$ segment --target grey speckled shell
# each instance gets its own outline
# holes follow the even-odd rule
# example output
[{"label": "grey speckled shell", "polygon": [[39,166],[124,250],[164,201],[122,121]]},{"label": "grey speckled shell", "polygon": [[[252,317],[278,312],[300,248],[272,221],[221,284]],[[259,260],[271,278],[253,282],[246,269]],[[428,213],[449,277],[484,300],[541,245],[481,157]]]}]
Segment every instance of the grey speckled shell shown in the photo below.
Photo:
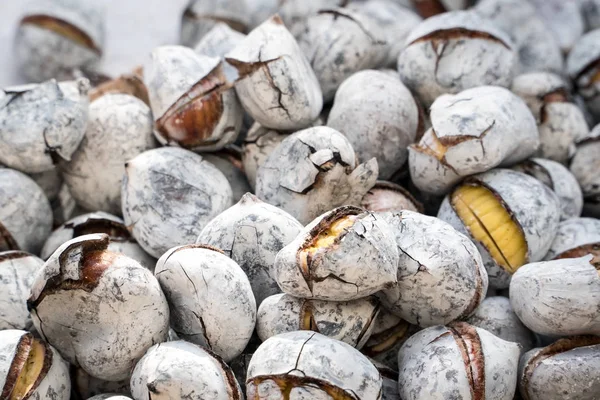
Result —
[{"label": "grey speckled shell", "polygon": [[114,257],[97,281],[97,285],[90,290],[62,289],[56,287],[57,279],[59,284],[67,280],[82,281],[81,266],[91,250],[105,251],[109,240],[107,235],[83,235],[64,244],[51,256],[35,279],[28,303],[34,325],[42,337],[58,349],[69,362],[84,369],[88,374],[101,379],[115,381],[125,379],[130,373],[136,361],[152,344],[166,340],[168,330],[169,312],[168,305],[158,282],[151,273],[134,260],[122,255]]},{"label": "grey speckled shell", "polygon": [[587,33],[580,38],[570,52],[567,58],[567,73],[574,82],[578,92],[583,98],[588,109],[597,120],[600,115],[600,83],[592,81],[594,74],[598,71],[598,67],[594,67],[594,63],[600,58],[600,28]]},{"label": "grey speckled shell", "polygon": [[567,54],[576,42],[584,33],[584,22],[580,6],[581,1],[547,0],[528,0],[536,9],[537,13],[551,31],[554,37],[560,46],[563,53]]},{"label": "grey speckled shell", "polygon": [[61,189],[63,185],[63,179],[61,174],[58,168],[54,168],[40,173],[29,174],[29,177],[35,181],[37,185],[41,188],[48,199],[51,203],[58,198]]},{"label": "grey speckled shell", "polygon": [[[348,344],[332,339],[318,333],[307,331],[297,331],[278,335],[270,338],[261,345],[252,356],[248,370],[246,386],[248,398],[267,398],[271,400],[302,399],[322,400],[332,398],[324,393],[319,385],[327,385],[342,389],[348,398],[381,400],[382,380],[378,371],[366,357]],[[271,378],[298,381],[299,385],[292,390],[287,398]]]},{"label": "grey speckled shell", "polygon": [[600,174],[598,173],[600,166],[600,125],[596,125],[587,137],[582,140],[577,146],[576,152],[571,161],[570,170],[578,181],[585,198],[593,198],[600,195]]},{"label": "grey speckled shell", "polygon": [[[566,100],[557,100],[554,95],[566,97],[569,91],[568,86],[560,76],[546,72],[535,72],[517,76],[512,83],[511,90],[525,101],[536,119],[538,124],[540,139],[540,147],[537,153],[538,157],[546,158],[565,163],[574,151],[574,142],[586,136],[589,130],[584,114],[577,105]],[[545,96],[549,96],[548,102]]]},{"label": "grey speckled shell", "polygon": [[209,349],[228,361],[240,355],[248,343],[255,327],[257,307],[249,280],[237,263],[217,250],[206,248],[201,245],[188,245],[170,249],[157,262],[155,274],[169,302],[171,321],[171,325],[179,337]]},{"label": "grey speckled shell", "polygon": [[549,71],[560,74],[563,70],[563,57],[557,41],[551,31],[537,13],[534,6],[521,0],[479,0],[474,8],[476,12],[493,22],[495,26],[502,30],[511,37],[519,57],[516,69],[517,73],[540,71]]},{"label": "grey speckled shell", "polygon": [[235,90],[244,108],[253,119],[265,127],[284,130],[298,130],[309,126],[319,115],[323,107],[321,88],[307,58],[292,35],[286,28],[278,16],[274,16],[253,30],[232,50],[225,57],[227,62],[235,67],[240,75],[235,84]]},{"label": "grey speckled shell", "polygon": [[[33,400],[70,400],[71,383],[69,377],[69,366],[53,346],[48,346],[51,352],[51,364],[43,379],[37,385],[36,389],[31,391],[27,398]],[[24,335],[31,335],[28,331],[12,330],[0,330],[0,387],[4,387],[9,369],[16,355],[17,347],[20,341]]]},{"label": "grey speckled shell", "polygon": [[321,214],[339,206],[359,204],[363,196],[375,183],[378,173],[377,161],[373,158],[364,164],[357,165],[356,156],[349,141],[340,133],[328,127],[314,127],[297,132],[287,137],[269,155],[257,172],[256,193],[257,197],[288,212],[304,224],[309,222]]},{"label": "grey speckled shell", "polygon": [[339,302],[304,299],[297,298],[286,294],[278,294],[266,298],[261,304],[258,310],[257,321],[257,334],[263,342],[271,337],[282,333],[303,330],[305,316],[309,314],[311,322],[317,327],[313,330],[333,339],[340,340],[360,350],[369,338],[379,311],[378,302],[372,298],[366,298],[345,302]]},{"label": "grey speckled shell", "polygon": [[568,258],[551,261],[545,261],[528,264],[520,268],[513,276],[510,286],[510,298],[513,309],[523,323],[533,331],[542,335],[557,336],[589,334],[600,335],[600,276],[597,269],[591,264],[592,256],[588,255],[580,258]]},{"label": "grey speckled shell", "polygon": [[[121,230],[127,230],[123,220],[116,216],[103,212],[95,212],[80,215],[66,222],[51,233],[47,238],[41,251],[40,256],[42,259],[46,260],[64,243],[76,237],[76,230],[84,226],[98,223],[103,224],[103,223],[120,226]],[[156,259],[148,255],[131,237],[127,238],[117,236],[113,236],[108,246],[108,250],[115,252],[121,253],[137,261],[143,266],[153,272],[156,261]],[[103,232],[93,232],[97,234]]]},{"label": "grey speckled shell", "polygon": [[104,35],[104,12],[96,3],[73,0],[36,0],[28,3],[23,17],[32,16],[46,16],[57,19],[71,25],[85,33],[91,41],[96,50],[85,47],[66,37],[53,31],[34,25],[21,23],[17,29],[14,46],[16,59],[19,64],[19,72],[31,81],[40,82],[52,78],[63,79],[69,76],[72,70],[78,68],[93,69],[100,60],[103,49]]},{"label": "grey speckled shell", "polygon": [[101,394],[89,398],[86,400],[131,400],[131,398],[129,397],[116,394]]},{"label": "grey speckled shell", "polygon": [[[541,260],[547,252],[557,232],[561,213],[559,198],[544,184],[534,178],[520,172],[503,169],[496,169],[472,177],[472,182],[481,184],[496,193],[511,212],[513,218],[519,225],[523,231],[527,245],[527,261],[532,262]],[[510,274],[496,263],[481,243],[475,242],[484,262],[488,274],[490,286],[499,289],[507,288],[511,278]],[[470,237],[469,233],[451,205],[448,196],[446,196],[438,212],[438,218],[450,223],[454,228]]]},{"label": "grey speckled shell", "polygon": [[360,213],[360,209],[355,208],[345,215],[358,215],[353,225],[345,230],[332,245],[315,253],[307,267],[309,271],[309,277],[304,276],[298,254],[307,242],[309,243],[317,233],[312,231],[320,224],[335,216],[345,208],[339,208],[324,214],[308,224],[300,234],[277,254],[273,271],[274,276],[283,292],[296,297],[338,301],[346,301],[365,297],[397,283],[398,252],[392,228],[380,217],[370,213]]},{"label": "grey speckled shell", "polygon": [[[465,90],[456,95],[442,95],[431,105],[430,114],[432,126],[423,136],[418,145],[409,146],[409,165],[412,182],[420,189],[428,193],[441,194],[446,192],[457,182],[465,176],[486,171],[500,165],[504,166],[514,164],[531,156],[539,146],[539,135],[535,120],[524,101],[507,89],[493,86],[484,86]],[[447,149],[442,160],[419,147],[428,142],[433,134]]]},{"label": "grey speckled shell", "polygon": [[587,30],[592,30],[600,28],[600,0],[580,0],[581,8],[582,15],[586,24]]},{"label": "grey speckled shell", "polygon": [[245,0],[190,0],[188,5],[182,17],[181,28],[181,43],[186,46],[193,47],[218,24],[224,22],[238,30],[246,30],[249,23],[249,15]]},{"label": "grey speckled shell", "polygon": [[264,163],[268,156],[289,134],[262,127],[258,123],[254,123],[250,129],[243,145],[242,159],[246,175],[249,183],[253,190],[255,189],[257,172],[258,168]]},{"label": "grey speckled shell", "polygon": [[361,207],[369,211],[380,212],[408,210],[418,212],[423,212],[423,205],[412,196],[409,191],[400,186],[390,182],[384,181],[377,181],[373,187],[366,193],[361,202]]},{"label": "grey speckled shell", "polygon": [[302,231],[303,227],[299,222],[286,212],[261,201],[247,192],[238,203],[217,216],[207,224],[198,237],[196,243],[205,244],[217,247],[239,264],[248,277],[258,306],[266,297],[281,292],[272,274],[272,269],[277,253],[294,239]]},{"label": "grey speckled shell", "polygon": [[[305,20],[311,16],[317,14],[320,10],[338,7],[342,7],[346,4],[348,0],[305,0],[301,1],[293,0],[277,0],[279,7],[277,11],[286,25],[294,32],[299,30]],[[273,14],[274,11],[270,13]]]},{"label": "grey speckled shell", "polygon": [[239,400],[243,399],[239,386],[230,368],[217,356],[201,347],[185,341],[176,341],[156,345],[150,348],[137,364],[131,378],[131,385],[132,397],[136,400],[162,399],[213,400]]},{"label": "grey speckled shell", "polygon": [[125,162],[143,152],[155,147],[152,114],[149,107],[140,100],[130,95],[118,94],[107,94],[92,103],[89,108],[89,120],[84,138],[69,162],[62,166],[64,179],[77,203],[84,208],[93,211],[99,210],[117,214],[121,214],[121,185],[125,167]]},{"label": "grey speckled shell", "polygon": [[560,222],[557,233],[548,252],[545,257],[545,260],[550,260],[558,256],[562,253],[576,248],[582,246],[590,244],[600,243],[600,220],[593,218],[573,218]]},{"label": "grey speckled shell", "polygon": [[477,86],[494,85],[508,87],[512,79],[517,59],[512,43],[506,34],[495,27],[492,22],[471,11],[455,11],[434,16],[425,20],[414,28],[406,40],[405,47],[398,57],[398,71],[403,82],[416,94],[426,107],[431,105],[437,97],[443,94],[452,94]]},{"label": "grey speckled shell", "polygon": [[229,159],[225,156],[220,156],[219,154],[203,153],[203,158],[212,164],[221,171],[228,181],[232,189],[232,202],[237,202],[242,198],[244,194],[252,190],[243,170],[229,161]]},{"label": "grey speckled shell", "polygon": [[[554,354],[542,360],[535,366],[526,387],[520,380],[519,388],[523,397],[528,400],[596,400],[600,391],[600,352],[600,343],[576,348]],[[520,377],[522,380],[524,368],[530,360],[544,349],[538,348],[532,350],[523,356],[520,363]]]},{"label": "grey speckled shell", "polygon": [[353,146],[359,160],[365,161],[375,157],[378,163],[380,179],[388,179],[403,166],[407,159],[408,153],[407,147],[415,141],[419,124],[419,110],[411,93],[397,77],[393,77],[383,72],[371,70],[356,72],[342,83],[336,93],[334,103],[328,116],[327,125],[345,135]]},{"label": "grey speckled shell", "polygon": [[520,344],[522,353],[526,352],[533,348],[536,343],[536,339],[533,333],[520,321],[510,305],[510,301],[507,297],[499,296],[494,296],[486,298],[466,321],[470,324],[486,330],[504,340]]},{"label": "grey speckled shell", "polygon": [[29,173],[37,173],[53,169],[55,163],[60,159],[68,161],[79,145],[84,136],[88,115],[88,103],[87,92],[90,84],[86,79],[59,83],[53,80],[36,85],[29,85],[0,89],[0,162],[10,167]]},{"label": "grey speckled shell", "polygon": [[36,274],[42,267],[45,262],[37,257],[21,251],[9,251],[5,252],[0,252],[0,330],[11,329],[31,329],[32,324],[26,302]]},{"label": "grey speckled shell", "polygon": [[125,223],[141,246],[151,255],[157,258],[169,249],[176,246],[193,243],[200,232],[209,221],[232,204],[232,193],[231,188],[224,175],[214,166],[195,153],[183,149],[167,147],[146,151],[127,163],[122,189],[122,207]]},{"label": "grey speckled shell", "polygon": [[[278,11],[278,8],[282,2],[281,0],[245,0],[246,6],[248,10],[249,22],[249,28],[253,29],[258,26]],[[290,3],[294,4],[297,3],[293,1]],[[323,0],[318,0],[319,3]]]},{"label": "grey speckled shell", "polygon": [[[555,161],[539,158],[532,158],[524,164],[520,164],[513,168],[518,171],[526,173],[538,179],[549,186],[558,197],[560,202],[562,211],[561,216],[561,220],[580,217],[583,206],[583,194],[575,176],[563,165]],[[533,166],[534,170],[530,171],[530,166]]]},{"label": "grey speckled shell", "polygon": [[463,399],[474,399],[465,367],[473,368],[476,374],[484,373],[477,378],[484,381],[484,399],[512,400],[517,386],[517,369],[519,358],[519,345],[501,339],[483,329],[475,328],[483,355],[483,360],[473,360],[466,366],[460,348],[450,329],[443,326],[433,326],[417,333],[407,340],[399,352],[399,389],[402,400],[416,400],[426,398],[430,400]]},{"label": "grey speckled shell", "polygon": [[436,218],[405,210],[397,213],[383,213],[379,215],[393,228],[399,255],[398,272],[398,286],[382,291],[380,296],[385,307],[390,311],[409,322],[424,327],[447,324],[457,319],[466,317],[473,313],[484,298],[488,285],[487,274],[478,250],[468,237],[458,232],[449,224]]},{"label": "grey speckled shell", "polygon": [[238,45],[245,37],[245,35],[232,29],[225,23],[217,23],[194,47],[194,52],[211,57],[217,57],[222,58],[230,51]]},{"label": "grey speckled shell", "polygon": [[375,68],[379,66],[387,56],[387,49],[384,32],[377,23],[366,14],[342,8],[322,10],[308,17],[304,22],[299,24],[297,37],[299,44],[315,72],[322,90],[324,101],[329,102],[334,96],[337,89],[345,79],[354,73],[364,69]]},{"label": "grey speckled shell", "polygon": [[[0,167],[0,228],[5,228],[12,237],[19,248],[34,254],[38,254],[46,237],[50,234],[52,227],[52,211],[49,203],[41,188],[30,178],[26,175],[14,170]],[[0,240],[0,250],[16,250],[10,246],[6,247],[6,240]]]}]

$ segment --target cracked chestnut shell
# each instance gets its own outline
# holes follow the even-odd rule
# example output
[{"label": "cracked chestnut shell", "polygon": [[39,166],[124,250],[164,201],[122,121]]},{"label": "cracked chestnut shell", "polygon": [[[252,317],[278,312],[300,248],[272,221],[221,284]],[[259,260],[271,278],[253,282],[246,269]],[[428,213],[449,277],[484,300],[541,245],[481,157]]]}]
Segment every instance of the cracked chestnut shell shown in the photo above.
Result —
[{"label": "cracked chestnut shell", "polygon": [[150,106],[147,89],[143,81],[143,68],[140,66],[135,69],[130,73],[124,74],[116,78],[105,81],[90,89],[89,93],[90,103],[107,94],[123,94],[130,95],[139,99],[149,106]]},{"label": "cracked chestnut shell", "polygon": [[595,29],[582,36],[575,44],[567,57],[566,69],[569,76],[573,82],[577,93],[583,98],[588,109],[597,121],[600,117],[600,29]]},{"label": "cracked chestnut shell", "polygon": [[524,400],[594,400],[600,391],[600,380],[598,372],[600,368],[600,337],[594,336],[576,336],[560,339],[547,347],[534,349],[522,356],[519,367],[519,389]]},{"label": "cracked chestnut shell", "polygon": [[61,160],[69,161],[84,137],[88,116],[88,96],[89,82],[86,78],[58,83],[53,79],[40,84],[33,84],[11,87],[0,90],[0,163],[12,168],[28,173],[38,173],[50,170]]},{"label": "cracked chestnut shell", "polygon": [[70,77],[74,69],[93,70],[100,60],[103,52],[104,38],[104,18],[103,11],[92,2],[84,2],[73,0],[36,0],[28,3],[17,30],[15,38],[14,49],[20,72],[30,81],[39,82],[53,78],[62,80]]},{"label": "cracked chestnut shell", "polygon": [[600,256],[600,220],[593,218],[571,218],[560,223],[558,227],[557,233],[544,259],[547,260],[577,257],[588,254],[592,254],[595,256]]},{"label": "cracked chestnut shell", "polygon": [[256,187],[256,195],[261,199],[288,212],[305,225],[318,216],[336,207],[344,205],[358,205],[365,193],[375,184],[378,173],[377,161],[372,159],[363,164],[358,164],[356,155],[350,143],[343,134],[331,128],[322,126],[302,130],[287,137],[271,152],[263,164],[258,168]]},{"label": "cracked chestnut shell", "polygon": [[437,217],[451,224],[455,229],[471,238],[479,250],[488,274],[490,286],[499,289],[507,288],[513,273],[525,264],[543,259],[557,232],[561,211],[559,199],[549,187],[532,177],[517,171],[502,169],[496,169],[469,178],[451,192],[443,201]]},{"label": "cracked chestnut shell", "polygon": [[0,331],[0,397],[4,400],[36,399],[43,400],[69,400],[71,385],[69,378],[69,366],[55,349],[47,343],[34,337],[32,333],[20,330],[9,329]]},{"label": "cracked chestnut shell", "polygon": [[575,176],[563,165],[555,161],[541,158],[532,158],[512,168],[515,170],[525,173],[537,179],[548,186],[557,196],[560,202],[561,208],[561,221],[581,216],[583,205],[583,193]]},{"label": "cracked chestnut shell", "polygon": [[586,216],[600,217],[600,174],[597,173],[600,166],[600,125],[597,125],[588,135],[577,142],[576,151],[571,161],[570,168],[571,173],[575,176],[581,188],[584,198],[583,214]]},{"label": "cracked chestnut shell", "polygon": [[218,22],[211,30],[198,41],[194,48],[195,52],[206,56],[222,58],[230,51],[236,47],[245,37],[245,35],[231,28],[230,26],[223,22]]},{"label": "cracked chestnut shell", "polygon": [[248,277],[258,307],[266,297],[281,292],[273,275],[272,270],[277,253],[294,239],[302,231],[303,227],[297,220],[284,211],[262,201],[250,193],[246,193],[239,202],[214,218],[208,223],[197,238],[195,243],[206,244],[221,249],[224,253],[239,265]]},{"label": "cracked chestnut shell", "polygon": [[430,109],[431,126],[416,144],[409,146],[409,168],[412,181],[417,188],[425,192],[439,195],[448,192],[453,185],[469,175],[484,172],[498,166],[509,166],[529,158],[539,148],[539,135],[535,120],[524,101],[507,89],[493,86],[484,86],[465,90],[455,95],[443,95],[436,99]]},{"label": "cracked chestnut shell", "polygon": [[474,1],[470,0],[407,0],[400,3],[409,3],[419,14],[425,18],[451,11],[465,9],[471,6]]},{"label": "cracked chestnut shell", "polygon": [[66,242],[50,257],[36,277],[27,303],[36,329],[42,337],[58,350],[65,359],[75,366],[79,366],[92,376],[105,380],[118,381],[128,377],[136,361],[152,344],[166,340],[168,331],[169,313],[168,305],[158,283],[151,272],[129,257],[108,250],[109,238],[105,233],[81,236]]},{"label": "cracked chestnut shell", "polygon": [[94,396],[87,399],[88,400],[131,400],[131,398],[129,397],[117,394],[101,394]]},{"label": "cracked chestnut shell", "polygon": [[600,335],[600,261],[596,255],[588,254],[578,258],[564,258],[551,261],[543,261],[526,265],[521,268],[514,274],[510,284],[510,297],[511,305],[521,321],[530,329],[538,334],[552,336],[581,335],[587,334]]},{"label": "cracked chestnut shell", "polygon": [[23,250],[34,254],[38,254],[46,237],[50,234],[52,227],[52,209],[42,189],[27,175],[12,169],[0,167],[0,251],[13,250]]},{"label": "cracked chestnut shell", "polygon": [[484,330],[463,322],[457,322],[446,326],[434,326],[416,333],[405,342],[399,352],[399,389],[401,398],[405,400],[413,400],[426,398],[435,399],[459,398],[464,399],[512,400],[517,386],[517,368],[519,360],[520,348],[518,344],[503,340]]},{"label": "cracked chestnut shell", "polygon": [[358,349],[362,348],[369,338],[373,329],[380,308],[377,300],[373,298],[366,298],[343,302],[303,299],[298,298],[285,294],[276,294],[265,299],[261,304],[258,310],[256,330],[262,342],[278,334],[300,330],[308,330],[320,333],[331,338],[344,342]]},{"label": "cracked chestnut shell", "polygon": [[383,218],[356,207],[344,206],[323,214],[307,225],[297,237],[277,254],[273,269],[273,273],[282,291],[295,297],[337,301],[347,301],[361,298],[397,284],[398,251],[392,229]]},{"label": "cracked chestnut shell", "polygon": [[248,29],[249,19],[248,7],[245,0],[190,0],[182,15],[181,26],[180,40],[183,45],[189,47],[193,47],[216,26],[223,23],[227,25],[232,29],[239,32],[244,32]]},{"label": "cracked chestnut shell", "polygon": [[232,371],[221,358],[209,350],[185,341],[176,341],[157,344],[151,347],[137,363],[131,377],[131,389],[132,397],[137,400],[148,400],[159,398],[201,400],[205,399],[224,400],[239,400],[244,399],[240,388]]},{"label": "cracked chestnut shell", "polygon": [[511,90],[525,101],[535,118],[538,125],[540,140],[540,146],[536,154],[538,157],[566,163],[574,151],[575,142],[589,134],[589,129],[583,113],[579,107],[570,101],[569,89],[564,80],[558,75],[546,72],[534,72],[516,76],[512,83]]},{"label": "cracked chestnut shell", "polygon": [[317,333],[308,331],[296,331],[273,336],[262,343],[253,355],[249,365],[246,381],[247,398],[279,400],[296,399],[338,399],[342,400],[361,399],[381,400],[382,379],[379,372],[367,358],[350,345]]},{"label": "cracked chestnut shell", "polygon": [[6,251],[0,253],[0,330],[9,329],[18,329],[29,330],[33,327],[26,302],[36,274],[42,268],[44,261],[37,257],[26,252],[20,251]]},{"label": "cracked chestnut shell", "polygon": [[[512,79],[517,59],[512,42],[504,32],[498,29],[488,20],[471,11],[454,11],[428,18],[414,28],[406,40],[405,46],[398,59],[398,71],[403,82],[421,101],[425,107],[429,107],[436,98],[444,94],[454,94],[473,87],[490,85],[508,87]],[[462,68],[455,68],[458,64]]]},{"label": "cracked chestnut shell", "polygon": [[318,81],[305,55],[294,38],[284,25],[279,16],[275,15],[250,32],[236,47],[225,55],[225,60],[237,70],[239,76],[235,83],[235,90],[244,108],[252,118],[263,126],[274,129],[287,130],[297,130],[308,127],[319,116],[323,105],[321,89]]},{"label": "cracked chestnut shell", "polygon": [[423,205],[412,196],[409,191],[398,185],[391,182],[383,181],[377,181],[373,187],[366,193],[361,202],[360,206],[368,211],[379,212],[392,212],[404,210],[419,212],[423,212]]},{"label": "cracked chestnut shell", "polygon": [[163,290],[169,304],[172,328],[180,338],[202,346],[216,353],[226,361],[230,361],[242,353],[253,333],[256,321],[256,304],[248,278],[237,263],[215,248],[200,244],[173,247],[158,260],[155,270],[155,275]]},{"label": "cracked chestnut shell", "polygon": [[471,315],[483,300],[488,287],[488,278],[480,255],[476,247],[467,236],[460,233],[449,224],[436,218],[405,210],[399,212],[378,214],[378,218],[383,219],[392,229],[399,256],[398,269],[398,285],[384,290],[379,294],[383,304],[388,310],[407,321],[422,327],[446,324],[459,319],[463,319]]},{"label": "cracked chestnut shell", "polygon": [[80,215],[66,222],[53,231],[47,238],[41,251],[40,255],[42,259],[46,260],[64,243],[70,240],[83,235],[98,233],[102,233],[106,234],[110,237],[110,241],[108,245],[108,250],[118,253],[121,253],[137,261],[143,266],[153,272],[156,261],[153,257],[149,256],[136,242],[131,235],[121,218],[104,212],[97,212]]},{"label": "cracked chestnut shell", "polygon": [[154,49],[144,68],[144,81],[147,87],[150,103],[154,117],[156,138],[164,145],[174,145],[197,151],[216,151],[235,141],[241,128],[243,113],[232,85],[225,76],[222,63],[219,58],[211,57],[195,53],[192,49],[181,46],[162,46]]}]

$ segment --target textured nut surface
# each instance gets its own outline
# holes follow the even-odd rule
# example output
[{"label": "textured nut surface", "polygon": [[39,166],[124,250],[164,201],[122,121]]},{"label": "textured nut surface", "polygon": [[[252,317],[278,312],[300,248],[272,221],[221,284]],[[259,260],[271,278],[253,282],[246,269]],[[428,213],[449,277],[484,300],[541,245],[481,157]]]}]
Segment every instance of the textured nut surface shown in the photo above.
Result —
[{"label": "textured nut surface", "polygon": [[573,218],[561,222],[558,227],[558,231],[550,248],[544,259],[549,260],[560,258],[566,258],[584,255],[588,252],[597,255],[600,250],[600,220],[593,218]]}]

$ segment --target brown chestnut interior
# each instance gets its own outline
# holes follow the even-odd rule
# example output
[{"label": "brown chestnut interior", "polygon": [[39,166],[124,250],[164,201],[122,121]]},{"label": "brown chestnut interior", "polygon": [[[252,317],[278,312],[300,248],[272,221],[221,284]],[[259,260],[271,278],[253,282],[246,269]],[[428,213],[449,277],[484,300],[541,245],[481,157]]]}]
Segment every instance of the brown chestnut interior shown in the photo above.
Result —
[{"label": "brown chestnut interior", "polygon": [[31,15],[24,17],[21,21],[21,25],[33,25],[56,33],[67,38],[80,45],[100,55],[101,51],[91,37],[81,29],[79,27],[75,26],[64,20],[46,15]]}]

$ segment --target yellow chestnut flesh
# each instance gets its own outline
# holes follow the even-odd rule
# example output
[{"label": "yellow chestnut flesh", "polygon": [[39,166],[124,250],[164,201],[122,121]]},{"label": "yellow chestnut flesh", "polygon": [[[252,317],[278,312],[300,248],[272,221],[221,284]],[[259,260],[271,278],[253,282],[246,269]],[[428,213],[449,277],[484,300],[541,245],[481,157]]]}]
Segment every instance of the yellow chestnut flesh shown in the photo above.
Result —
[{"label": "yellow chestnut flesh", "polygon": [[46,347],[37,339],[33,339],[27,358],[19,374],[15,385],[10,395],[9,400],[20,400],[27,397],[41,374],[44,366]]},{"label": "yellow chestnut flesh", "polygon": [[356,219],[356,215],[349,215],[341,218],[335,221],[326,229],[318,234],[317,238],[313,242],[310,246],[303,250],[309,253],[314,255],[318,250],[326,248],[330,246],[334,243],[335,239],[339,237],[345,230],[351,227]]},{"label": "yellow chestnut flesh", "polygon": [[463,185],[454,191],[451,197],[451,202],[455,211],[474,239],[481,243],[488,251],[494,261],[508,272],[512,274],[521,266],[527,263],[527,244],[523,232],[518,223],[513,220],[509,212],[498,198],[488,189],[482,186]]},{"label": "yellow chestnut flesh", "polygon": [[434,131],[431,129],[426,132],[420,141],[417,147],[423,152],[431,155],[435,157],[439,160],[443,159],[447,151],[447,147],[439,140]]}]

